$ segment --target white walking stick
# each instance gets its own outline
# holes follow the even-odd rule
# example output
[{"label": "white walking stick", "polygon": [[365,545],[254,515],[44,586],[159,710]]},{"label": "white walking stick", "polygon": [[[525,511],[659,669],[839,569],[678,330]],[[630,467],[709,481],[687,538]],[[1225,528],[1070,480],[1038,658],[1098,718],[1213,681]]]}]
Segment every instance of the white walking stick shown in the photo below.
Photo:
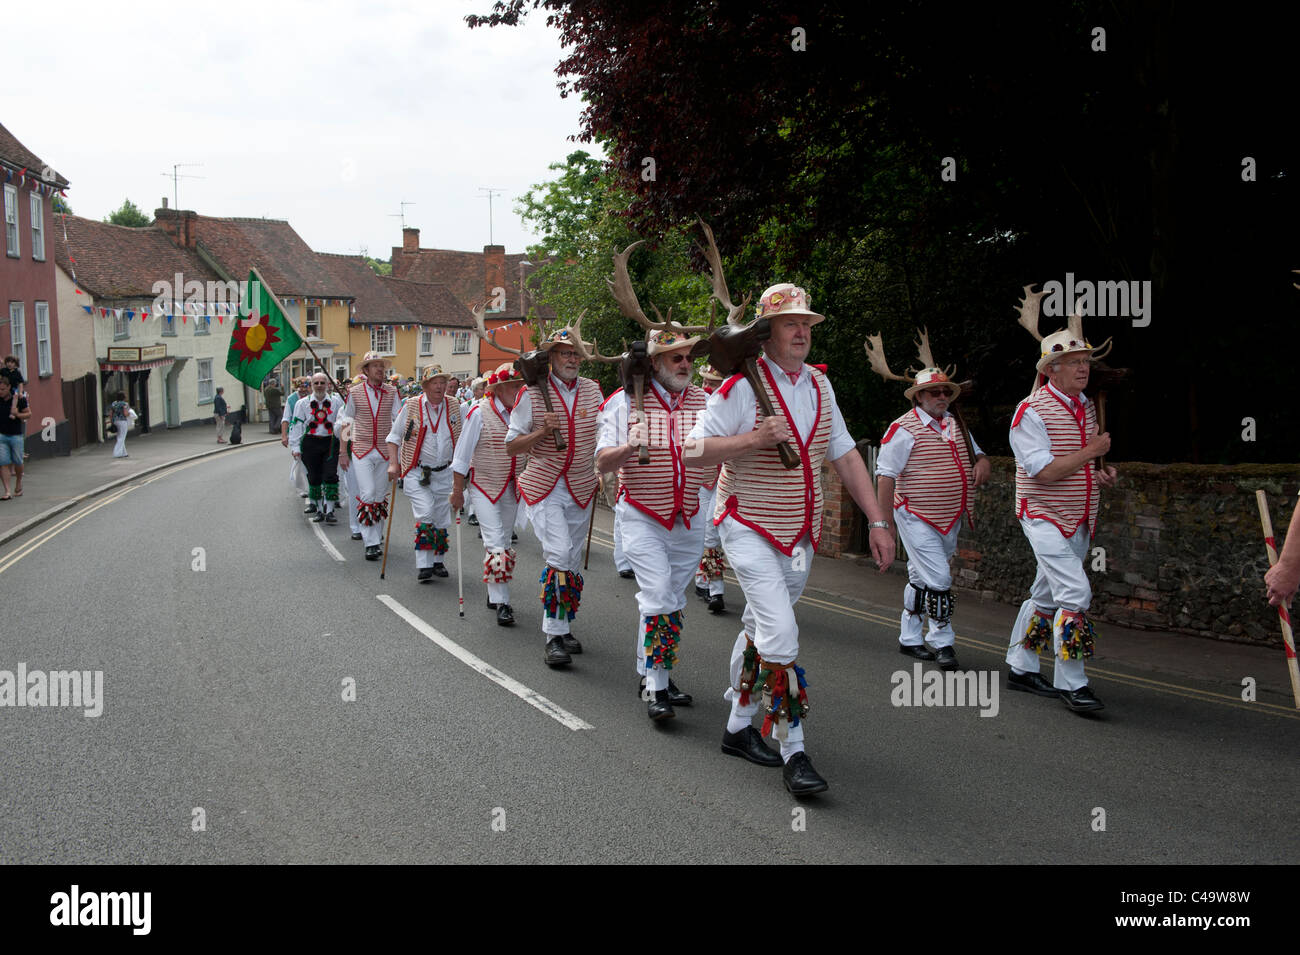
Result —
[{"label": "white walking stick", "polygon": [[461,518],[459,510],[456,517],[456,538],[457,560],[458,593],[459,607],[459,616],[464,618],[463,577],[462,566],[463,568],[461,538]]}]

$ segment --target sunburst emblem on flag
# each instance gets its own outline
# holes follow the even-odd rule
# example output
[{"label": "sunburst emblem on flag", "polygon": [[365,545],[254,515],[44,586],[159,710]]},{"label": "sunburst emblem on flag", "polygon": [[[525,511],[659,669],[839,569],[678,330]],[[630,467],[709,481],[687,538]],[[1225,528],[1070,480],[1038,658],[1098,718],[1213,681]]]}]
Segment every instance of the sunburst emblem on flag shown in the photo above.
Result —
[{"label": "sunburst emblem on flag", "polygon": [[259,317],[257,324],[245,325],[244,321],[238,322],[233,333],[233,344],[240,354],[240,363],[256,361],[271,346],[281,341],[277,334],[278,328],[269,325],[269,315],[264,314]]}]

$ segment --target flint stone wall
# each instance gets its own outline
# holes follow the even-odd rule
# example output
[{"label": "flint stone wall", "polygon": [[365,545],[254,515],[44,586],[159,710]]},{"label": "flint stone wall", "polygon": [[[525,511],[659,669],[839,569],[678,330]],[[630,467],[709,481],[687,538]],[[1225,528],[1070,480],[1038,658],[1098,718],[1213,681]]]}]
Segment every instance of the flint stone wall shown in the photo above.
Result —
[{"label": "flint stone wall", "polygon": [[[1139,629],[1156,629],[1245,643],[1276,645],[1280,639],[1277,611],[1266,603],[1262,579],[1268,564],[1254,491],[1262,487],[1267,495],[1279,552],[1295,505],[1300,465],[1162,465],[1114,462],[1121,478],[1116,488],[1102,491],[1098,528],[1091,547],[1104,549],[1104,572],[1095,549],[1087,564],[1094,595],[1091,611],[1095,618]],[[1018,606],[1026,597],[1035,572],[1034,558],[1014,513],[1014,458],[992,457],[992,480],[976,492],[976,531],[963,524],[953,568],[956,587]],[[859,544],[864,518],[829,466],[823,473],[826,507],[822,553],[832,557],[867,549]]]}]

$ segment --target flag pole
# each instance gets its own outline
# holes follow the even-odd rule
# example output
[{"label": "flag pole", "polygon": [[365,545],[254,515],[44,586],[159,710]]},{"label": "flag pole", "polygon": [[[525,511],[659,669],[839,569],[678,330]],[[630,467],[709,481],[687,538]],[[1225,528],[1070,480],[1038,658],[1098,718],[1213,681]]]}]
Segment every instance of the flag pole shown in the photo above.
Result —
[{"label": "flag pole", "polygon": [[[336,379],[325,364],[316,353],[307,339],[294,324],[292,319],[286,311],[283,316],[300,340],[302,345],[307,349],[322,371],[332,383],[336,392],[342,395],[346,395],[347,387]],[[250,270],[271,298],[279,303],[278,298],[255,265],[250,265]]]}]

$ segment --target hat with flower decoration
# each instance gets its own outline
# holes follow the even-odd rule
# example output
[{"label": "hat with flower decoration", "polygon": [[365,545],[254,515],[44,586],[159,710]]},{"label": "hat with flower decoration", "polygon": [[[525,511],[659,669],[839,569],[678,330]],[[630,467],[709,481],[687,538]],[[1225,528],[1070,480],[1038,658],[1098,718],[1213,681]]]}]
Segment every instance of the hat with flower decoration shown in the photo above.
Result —
[{"label": "hat with flower decoration", "polygon": [[650,333],[647,337],[647,352],[650,357],[666,352],[694,346],[702,340],[700,336],[689,336],[683,331],[672,329],[662,329]]},{"label": "hat with flower decoration", "polygon": [[789,283],[780,283],[767,288],[758,301],[756,318],[773,318],[783,315],[809,315],[813,320],[810,324],[814,325],[824,320],[825,316],[811,310],[810,298],[804,289]]},{"label": "hat with flower decoration", "polygon": [[725,378],[709,364],[706,364],[699,369],[700,376],[702,380],[706,382],[722,382]]},{"label": "hat with flower decoration", "polygon": [[488,391],[512,383],[523,383],[522,375],[512,362],[507,362],[500,365],[485,378],[485,387]]},{"label": "hat with flower decoration", "polygon": [[438,364],[434,364],[425,368],[421,375],[421,384],[437,378],[441,378],[451,380],[453,376],[448,373],[443,371],[442,366]]}]

